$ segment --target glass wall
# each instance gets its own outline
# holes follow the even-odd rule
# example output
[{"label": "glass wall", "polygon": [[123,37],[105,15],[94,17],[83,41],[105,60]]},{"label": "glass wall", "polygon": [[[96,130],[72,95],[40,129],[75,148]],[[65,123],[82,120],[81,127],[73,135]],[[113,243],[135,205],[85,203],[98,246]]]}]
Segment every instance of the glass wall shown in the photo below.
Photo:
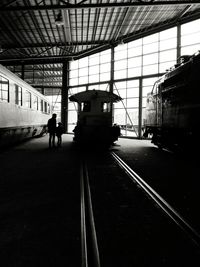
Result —
[{"label": "glass wall", "polygon": [[199,49],[200,51],[200,19],[194,21],[181,25],[181,55],[190,55],[195,54]]},{"label": "glass wall", "polygon": [[[70,66],[69,77],[70,95],[85,90],[90,90],[94,89],[105,90],[110,90],[110,79],[112,70],[114,79],[113,88],[114,92],[122,97],[123,100],[119,103],[114,104],[114,119],[113,123],[118,123],[121,127],[123,136],[139,137],[143,134],[139,130],[139,124],[142,131],[145,118],[146,98],[147,94],[151,91],[156,80],[161,76],[175,64],[176,64],[178,55],[190,55],[200,50],[200,19],[180,25],[180,36],[178,36],[178,27],[174,27],[130,42],[113,48],[114,54],[114,61],[113,70],[111,67],[111,49],[76,61],[72,61]],[[77,119],[77,106],[73,103],[69,103],[69,124],[68,130],[70,133],[73,129]]]}]

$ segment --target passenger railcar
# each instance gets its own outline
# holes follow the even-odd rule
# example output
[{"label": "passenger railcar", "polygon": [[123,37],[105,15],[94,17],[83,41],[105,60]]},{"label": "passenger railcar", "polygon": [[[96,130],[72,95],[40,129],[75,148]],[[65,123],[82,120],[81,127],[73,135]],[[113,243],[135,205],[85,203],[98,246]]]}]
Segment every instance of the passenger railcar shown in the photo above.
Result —
[{"label": "passenger railcar", "polygon": [[74,130],[74,140],[80,143],[93,144],[97,144],[110,145],[117,140],[120,135],[120,129],[118,125],[113,125],[112,120],[112,104],[121,100],[119,96],[110,92],[98,90],[89,90],[87,91],[81,92],[73,95],[69,98],[70,100],[78,103],[78,117],[77,124]]},{"label": "passenger railcar", "polygon": [[17,76],[1,65],[0,66],[0,147],[2,147],[19,142],[21,140],[46,133],[46,129],[47,121],[51,116],[51,109],[50,104],[44,96]]},{"label": "passenger railcar", "polygon": [[183,151],[185,149],[191,149],[200,144],[199,138],[200,122],[200,55],[199,53],[192,56],[182,56],[179,63],[177,64],[168,72],[156,82],[151,93],[147,95],[146,118],[146,130],[144,136],[146,137],[150,134],[152,134],[152,142],[159,147],[169,148],[173,150],[179,149]]}]

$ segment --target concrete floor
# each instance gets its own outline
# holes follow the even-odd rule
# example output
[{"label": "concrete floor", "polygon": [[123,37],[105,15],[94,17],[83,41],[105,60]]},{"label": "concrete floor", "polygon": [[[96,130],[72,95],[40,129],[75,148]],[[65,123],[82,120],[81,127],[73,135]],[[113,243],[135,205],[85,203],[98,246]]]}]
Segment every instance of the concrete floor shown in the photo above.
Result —
[{"label": "concrete floor", "polygon": [[[64,134],[62,147],[48,149],[48,136],[33,139],[0,152],[1,171],[0,182],[0,212],[1,220],[0,243],[0,266],[29,266],[52,266],[56,267],[63,266],[64,261],[66,266],[81,266],[80,258],[73,255],[80,253],[80,213],[79,157],[81,150],[74,144],[72,135]],[[199,178],[200,166],[197,158],[192,155],[178,155],[157,149],[149,140],[141,140],[120,138],[110,150],[115,152],[120,156],[146,181],[163,197],[185,217],[200,232],[200,217],[198,213],[200,200],[199,191]],[[94,157],[99,154],[98,149],[92,152]],[[83,152],[91,154],[91,150]]]}]

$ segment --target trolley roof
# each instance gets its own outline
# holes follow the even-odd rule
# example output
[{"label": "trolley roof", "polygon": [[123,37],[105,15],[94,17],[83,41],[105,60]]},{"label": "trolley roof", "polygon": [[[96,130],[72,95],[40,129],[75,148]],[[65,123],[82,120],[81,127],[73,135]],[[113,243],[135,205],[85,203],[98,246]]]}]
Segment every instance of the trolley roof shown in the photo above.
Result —
[{"label": "trolley roof", "polygon": [[123,99],[119,96],[113,93],[105,91],[99,90],[97,90],[93,89],[95,90],[90,90],[78,93],[73,95],[69,97],[69,100],[72,101],[81,103],[82,102],[89,101],[96,98],[101,99],[102,102],[117,102]]}]

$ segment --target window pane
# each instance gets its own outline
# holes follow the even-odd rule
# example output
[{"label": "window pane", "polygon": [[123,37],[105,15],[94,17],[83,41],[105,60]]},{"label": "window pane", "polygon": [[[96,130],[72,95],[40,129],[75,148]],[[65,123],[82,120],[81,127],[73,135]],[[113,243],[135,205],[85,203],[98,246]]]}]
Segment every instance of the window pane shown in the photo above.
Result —
[{"label": "window pane", "polygon": [[88,68],[83,68],[79,69],[79,76],[87,76],[88,74]]},{"label": "window pane", "polygon": [[134,68],[128,69],[128,78],[141,76],[142,67],[141,69],[141,67],[138,67]]},{"label": "window pane", "polygon": [[188,34],[192,34],[190,33],[199,31],[200,27],[200,19],[194,21],[181,25],[181,34],[183,35]]},{"label": "window pane", "polygon": [[114,76],[115,79],[127,78],[126,77],[127,70],[118,70],[120,71],[115,71]]},{"label": "window pane", "polygon": [[130,68],[137,67],[142,65],[142,57],[136,57],[132,58],[129,58],[128,61],[128,68]]},{"label": "window pane", "polygon": [[197,33],[184,36],[182,36],[181,41],[181,45],[184,46],[194,44],[200,43],[200,31]]},{"label": "window pane", "polygon": [[147,55],[143,57],[143,65],[148,65],[156,63],[158,63],[158,53],[153,54]]},{"label": "window pane", "polygon": [[110,80],[110,72],[106,72],[108,73],[101,73],[100,76],[100,81],[105,81]]},{"label": "window pane", "polygon": [[149,36],[143,38],[143,43],[144,45],[147,44],[155,42],[159,41],[158,40],[158,33],[154,34],[153,34]]},{"label": "window pane", "polygon": [[162,52],[160,52],[160,62],[163,62],[176,60],[176,50],[174,49],[175,50],[170,50]]},{"label": "window pane", "polygon": [[160,50],[165,50],[173,48],[176,48],[177,44],[177,42],[176,38],[172,38],[172,39],[165,40],[160,42]]},{"label": "window pane", "polygon": [[129,59],[131,57],[133,57],[137,56],[142,55],[142,46],[138,46],[140,47],[133,47],[129,49],[128,50],[128,55]]},{"label": "window pane", "polygon": [[71,70],[78,69],[78,60],[74,61],[71,61],[70,64],[70,68]]},{"label": "window pane", "polygon": [[127,88],[139,87],[139,80],[137,79],[138,80],[133,80],[127,81]]},{"label": "window pane", "polygon": [[139,107],[139,98],[128,98],[127,101],[127,107],[129,108],[133,107],[136,108],[134,107]]},{"label": "window pane", "polygon": [[74,127],[77,121],[77,112],[75,111],[68,111],[68,121],[71,125],[73,123],[74,125]]},{"label": "window pane", "polygon": [[126,69],[127,67],[127,60],[119,60],[121,61],[116,61],[115,64],[115,68],[114,66],[115,70]]},{"label": "window pane", "polygon": [[99,65],[94,65],[96,66],[89,67],[89,75],[91,75],[99,73]]},{"label": "window pane", "polygon": [[142,45],[142,39],[137,39],[139,40],[132,41],[128,43],[128,48],[137,47],[141,47]]},{"label": "window pane", "polygon": [[99,75],[89,75],[89,82],[99,82]]},{"label": "window pane", "polygon": [[83,58],[79,60],[79,68],[89,67],[88,66],[88,57],[84,58]]},{"label": "window pane", "polygon": [[154,64],[156,65],[152,65],[144,66],[143,69],[143,75],[155,74],[158,73],[158,64]]},{"label": "window pane", "polygon": [[120,51],[116,51],[115,49],[115,60],[123,59],[127,58],[127,51],[128,50],[124,49]]},{"label": "window pane", "polygon": [[112,61],[111,60],[111,50],[107,51],[105,51],[100,53],[100,63],[104,63]]},{"label": "window pane", "polygon": [[114,123],[117,123],[119,125],[125,125],[125,121],[126,115],[124,109],[118,109],[115,107],[116,103],[114,105]]},{"label": "window pane", "polygon": [[99,63],[99,54],[98,56],[94,55],[96,56],[90,56],[89,59],[89,66],[94,65],[98,65]]},{"label": "window pane", "polygon": [[191,55],[195,53],[200,49],[200,45],[198,44],[199,45],[194,45],[183,47],[181,49],[181,55]]},{"label": "window pane", "polygon": [[78,69],[76,69],[74,70],[69,72],[70,76],[70,78],[78,77]]},{"label": "window pane", "polygon": [[80,76],[79,79],[79,84],[83,84],[88,83],[88,76]]},{"label": "window pane", "polygon": [[114,88],[121,89],[125,89],[126,87],[126,81],[122,81],[124,82],[119,82],[115,83]]},{"label": "window pane", "polygon": [[139,97],[139,87],[137,88],[133,88],[127,89],[127,97]]},{"label": "window pane", "polygon": [[161,32],[160,33],[160,40],[169,39],[177,36],[177,27],[173,27],[175,28],[168,29]]},{"label": "window pane", "polygon": [[105,72],[110,72],[110,70],[111,64],[109,63],[105,63],[107,64],[101,64],[100,67],[100,73]]},{"label": "window pane", "polygon": [[72,78],[74,79],[70,79],[69,82],[71,86],[73,85],[77,85],[78,83],[78,78]]},{"label": "window pane", "polygon": [[143,46],[143,54],[149,54],[147,53],[157,52],[158,50],[158,42],[149,44]]}]

